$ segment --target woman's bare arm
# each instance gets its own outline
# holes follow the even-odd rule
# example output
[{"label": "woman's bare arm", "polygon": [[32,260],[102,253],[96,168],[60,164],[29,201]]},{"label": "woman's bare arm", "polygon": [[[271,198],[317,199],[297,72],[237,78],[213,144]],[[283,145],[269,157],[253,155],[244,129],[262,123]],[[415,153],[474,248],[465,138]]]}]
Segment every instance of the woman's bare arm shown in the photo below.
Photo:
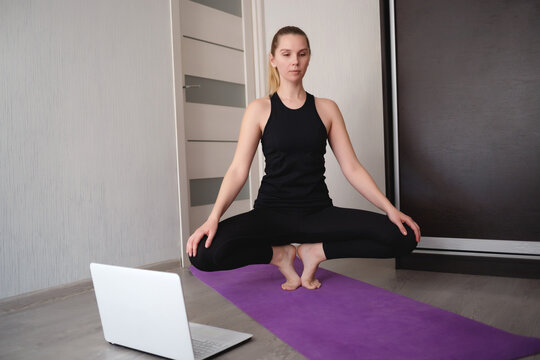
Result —
[{"label": "woman's bare arm", "polygon": [[317,108],[328,127],[328,140],[343,173],[347,179],[355,189],[369,201],[386,213],[390,220],[396,224],[400,229],[402,233],[406,234],[406,231],[401,222],[405,222],[414,230],[418,242],[420,238],[420,233],[418,225],[408,216],[397,210],[380,190],[371,176],[360,163],[353,149],[345,124],[343,117],[337,105],[332,100],[326,99],[317,99]]},{"label": "woman's bare arm", "polygon": [[270,109],[270,103],[264,99],[257,99],[250,103],[246,109],[242,121],[236,149],[233,159],[224,177],[215,203],[213,209],[206,222],[199,227],[189,238],[186,246],[186,250],[189,256],[196,256],[197,246],[204,235],[208,236],[204,247],[209,247],[216,232],[219,220],[234,200],[247,180],[252,161],[258,145],[261,135],[261,120],[264,116],[268,117]]},{"label": "woman's bare arm", "polygon": [[254,100],[248,107],[245,112],[242,122],[238,141],[235,153],[232,161],[223,179],[217,199],[209,218],[213,218],[219,221],[220,218],[234,200],[247,180],[249,172],[261,135],[260,123],[261,115],[264,111],[264,104],[259,100]]}]

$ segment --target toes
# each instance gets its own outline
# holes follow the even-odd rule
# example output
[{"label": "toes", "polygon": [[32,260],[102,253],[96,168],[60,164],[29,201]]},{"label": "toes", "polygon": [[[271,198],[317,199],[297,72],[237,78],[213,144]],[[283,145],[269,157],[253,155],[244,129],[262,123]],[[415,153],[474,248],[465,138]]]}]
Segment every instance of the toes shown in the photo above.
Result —
[{"label": "toes", "polygon": [[301,285],[299,284],[291,284],[287,282],[282,284],[281,285],[282,289],[290,291],[295,290]]},{"label": "toes", "polygon": [[308,289],[316,289],[320,288],[322,284],[321,283],[319,280],[315,279],[308,281],[302,281],[302,286]]}]

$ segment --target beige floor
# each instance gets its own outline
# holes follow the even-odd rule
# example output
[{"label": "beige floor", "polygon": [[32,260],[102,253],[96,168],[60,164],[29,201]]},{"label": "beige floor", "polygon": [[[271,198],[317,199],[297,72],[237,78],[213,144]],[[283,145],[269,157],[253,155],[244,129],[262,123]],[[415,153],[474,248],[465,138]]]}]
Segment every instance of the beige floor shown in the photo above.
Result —
[{"label": "beige floor", "polygon": [[[407,270],[394,270],[394,259],[342,259],[324,262],[323,267],[417,300],[519,335],[540,337],[540,280],[442,273]],[[155,359],[159,357],[111,345],[104,341],[93,290],[86,290],[81,293],[43,304],[26,307],[22,310],[8,312],[0,315],[0,359]],[[188,316],[191,321],[229,328],[255,334],[249,342],[232,349],[216,358],[221,359],[303,359],[305,358],[253,320],[222,297],[197,279],[188,270],[172,269],[181,275],[184,287]],[[540,354],[522,359],[540,359]]]}]

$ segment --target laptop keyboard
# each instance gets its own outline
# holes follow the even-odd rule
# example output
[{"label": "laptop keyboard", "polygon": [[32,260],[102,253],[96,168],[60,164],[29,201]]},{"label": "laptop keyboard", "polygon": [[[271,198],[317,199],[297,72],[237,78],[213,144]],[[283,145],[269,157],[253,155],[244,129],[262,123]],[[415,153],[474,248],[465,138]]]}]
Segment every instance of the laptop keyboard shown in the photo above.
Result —
[{"label": "laptop keyboard", "polygon": [[196,358],[204,358],[205,356],[209,356],[224,349],[224,345],[221,343],[215,342],[208,340],[200,340],[192,338],[192,342],[194,354]]}]

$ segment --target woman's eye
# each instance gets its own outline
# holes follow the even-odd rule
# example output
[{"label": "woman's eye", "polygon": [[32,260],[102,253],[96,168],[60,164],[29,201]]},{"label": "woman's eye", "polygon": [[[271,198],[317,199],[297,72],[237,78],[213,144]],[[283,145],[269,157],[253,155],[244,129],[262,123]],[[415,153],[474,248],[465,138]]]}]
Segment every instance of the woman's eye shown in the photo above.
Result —
[{"label": "woman's eye", "polygon": [[289,56],[289,54],[283,54],[283,56]]},{"label": "woman's eye", "polygon": [[301,53],[300,56],[305,56],[306,54],[305,53]]}]

